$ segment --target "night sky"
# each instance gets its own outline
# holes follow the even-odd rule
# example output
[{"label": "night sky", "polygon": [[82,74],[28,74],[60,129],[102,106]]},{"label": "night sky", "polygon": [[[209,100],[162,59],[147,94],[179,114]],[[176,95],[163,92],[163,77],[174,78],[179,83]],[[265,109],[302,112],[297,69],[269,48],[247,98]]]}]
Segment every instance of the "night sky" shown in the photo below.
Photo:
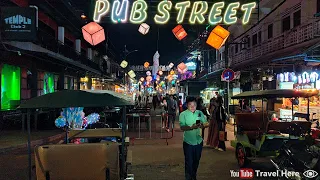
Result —
[{"label": "night sky", "polygon": [[[122,53],[126,44],[128,51],[138,50],[138,52],[135,52],[127,56],[127,60],[128,60],[130,64],[142,64],[147,61],[151,63],[154,55],[158,49],[160,56],[160,64],[165,65],[171,62],[177,61],[180,58],[185,54],[185,46],[183,43],[176,39],[171,30],[176,25],[162,25],[150,24],[150,29],[149,34],[143,35],[138,31],[139,25],[129,24],[109,24],[104,26],[106,26],[106,30],[110,39],[111,43],[116,47],[118,52],[114,53]],[[157,50],[157,41],[159,45]],[[158,31],[159,33],[159,42],[158,39]]]}]

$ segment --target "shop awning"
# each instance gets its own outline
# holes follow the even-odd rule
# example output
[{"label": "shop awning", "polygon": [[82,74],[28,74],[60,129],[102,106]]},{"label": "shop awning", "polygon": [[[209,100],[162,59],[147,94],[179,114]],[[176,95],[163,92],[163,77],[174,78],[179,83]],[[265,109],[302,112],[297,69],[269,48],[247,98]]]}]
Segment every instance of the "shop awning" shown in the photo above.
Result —
[{"label": "shop awning", "polygon": [[281,89],[277,90],[273,90],[255,91],[249,91],[241,93],[230,98],[234,99],[253,98],[253,99],[266,98],[283,98],[302,97],[311,97],[319,94],[319,91],[317,90],[306,90],[301,91],[286,89]]},{"label": "shop awning", "polygon": [[133,103],[128,101],[123,98],[111,94],[106,91],[92,91],[72,90],[64,90],[36,97],[26,101],[20,104],[19,108],[23,109],[27,109],[34,108],[34,109],[41,108],[55,108],[76,107],[90,107],[113,106],[120,106],[133,105]]},{"label": "shop awning", "polygon": [[101,72],[85,65],[79,62],[75,61],[60,54],[53,52],[42,47],[33,43],[29,42],[7,41],[9,42],[4,42],[4,43],[19,49],[27,51],[38,52],[43,53],[49,56],[50,57],[61,60],[61,61],[78,67],[96,74],[101,75]]}]

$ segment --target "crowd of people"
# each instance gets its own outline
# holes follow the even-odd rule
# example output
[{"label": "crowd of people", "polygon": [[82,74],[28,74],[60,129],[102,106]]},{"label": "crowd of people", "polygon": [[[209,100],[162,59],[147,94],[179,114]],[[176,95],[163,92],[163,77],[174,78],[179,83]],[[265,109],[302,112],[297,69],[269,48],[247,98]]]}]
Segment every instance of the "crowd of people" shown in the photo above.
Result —
[{"label": "crowd of people", "polygon": [[197,170],[201,156],[205,129],[208,128],[208,135],[206,144],[220,151],[226,151],[225,141],[226,139],[226,133],[225,129],[227,117],[228,117],[223,106],[223,97],[216,93],[216,97],[212,98],[208,107],[205,106],[201,97],[187,97],[186,102],[182,104],[181,98],[176,95],[165,95],[163,96],[158,94],[142,96],[139,95],[136,99],[136,105],[140,107],[151,107],[155,110],[157,107],[161,107],[162,123],[162,128],[166,128],[167,132],[174,128],[176,117],[179,117],[180,129],[184,132],[183,141],[183,147],[185,159],[185,173],[186,179],[196,179]]}]

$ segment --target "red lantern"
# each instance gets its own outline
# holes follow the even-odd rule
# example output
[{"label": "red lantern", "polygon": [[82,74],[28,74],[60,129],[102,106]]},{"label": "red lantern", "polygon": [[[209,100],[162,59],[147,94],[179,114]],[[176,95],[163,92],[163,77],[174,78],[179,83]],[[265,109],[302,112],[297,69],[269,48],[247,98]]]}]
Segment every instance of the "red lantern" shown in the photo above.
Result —
[{"label": "red lantern", "polygon": [[150,64],[148,63],[150,62],[145,62],[144,65],[145,68],[148,68]]},{"label": "red lantern", "polygon": [[183,39],[187,36],[187,34],[183,27],[181,26],[183,25],[177,25],[172,31],[176,38],[181,41]]},{"label": "red lantern", "polygon": [[152,81],[152,77],[151,76],[147,76],[146,78],[147,82],[151,82]]},{"label": "red lantern", "polygon": [[96,22],[92,22],[82,27],[82,30],[83,38],[92,45],[94,46],[100,43],[105,40],[105,35],[103,27],[102,27],[98,24]]},{"label": "red lantern", "polygon": [[180,63],[177,67],[178,70],[181,74],[185,74],[183,73],[187,72],[188,69],[185,63]]}]

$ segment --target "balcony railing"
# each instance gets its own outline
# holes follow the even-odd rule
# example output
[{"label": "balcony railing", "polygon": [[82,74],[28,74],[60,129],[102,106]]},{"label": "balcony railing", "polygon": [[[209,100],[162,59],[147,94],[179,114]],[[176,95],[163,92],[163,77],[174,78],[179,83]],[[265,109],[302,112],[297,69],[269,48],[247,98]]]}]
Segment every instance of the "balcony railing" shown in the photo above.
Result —
[{"label": "balcony railing", "polygon": [[64,45],[60,42],[56,40],[56,38],[39,29],[38,34],[38,40],[36,43],[42,47],[47,49],[53,52],[58,53],[62,55],[75,61],[81,62],[81,63],[97,70],[100,70],[100,68],[98,64],[88,59],[86,55],[84,53],[80,53],[75,50],[74,48],[69,46],[65,44]]},{"label": "balcony railing", "polygon": [[225,68],[225,62],[223,61],[218,61],[218,62],[211,64],[210,68],[209,66],[209,71],[207,72],[211,73],[221,70]]},{"label": "balcony railing", "polygon": [[[288,31],[281,34],[280,36],[269,39],[264,41],[257,45],[253,46],[249,49],[245,50],[243,50],[239,53],[233,54],[229,53],[232,66],[234,66],[241,63],[248,62],[253,59],[258,59],[256,58],[262,57],[268,54],[276,52],[289,47],[293,47],[294,46],[311,40],[320,35],[320,23],[319,19],[314,21],[307,24],[298,26]],[[249,31],[248,34],[250,33]]]}]

